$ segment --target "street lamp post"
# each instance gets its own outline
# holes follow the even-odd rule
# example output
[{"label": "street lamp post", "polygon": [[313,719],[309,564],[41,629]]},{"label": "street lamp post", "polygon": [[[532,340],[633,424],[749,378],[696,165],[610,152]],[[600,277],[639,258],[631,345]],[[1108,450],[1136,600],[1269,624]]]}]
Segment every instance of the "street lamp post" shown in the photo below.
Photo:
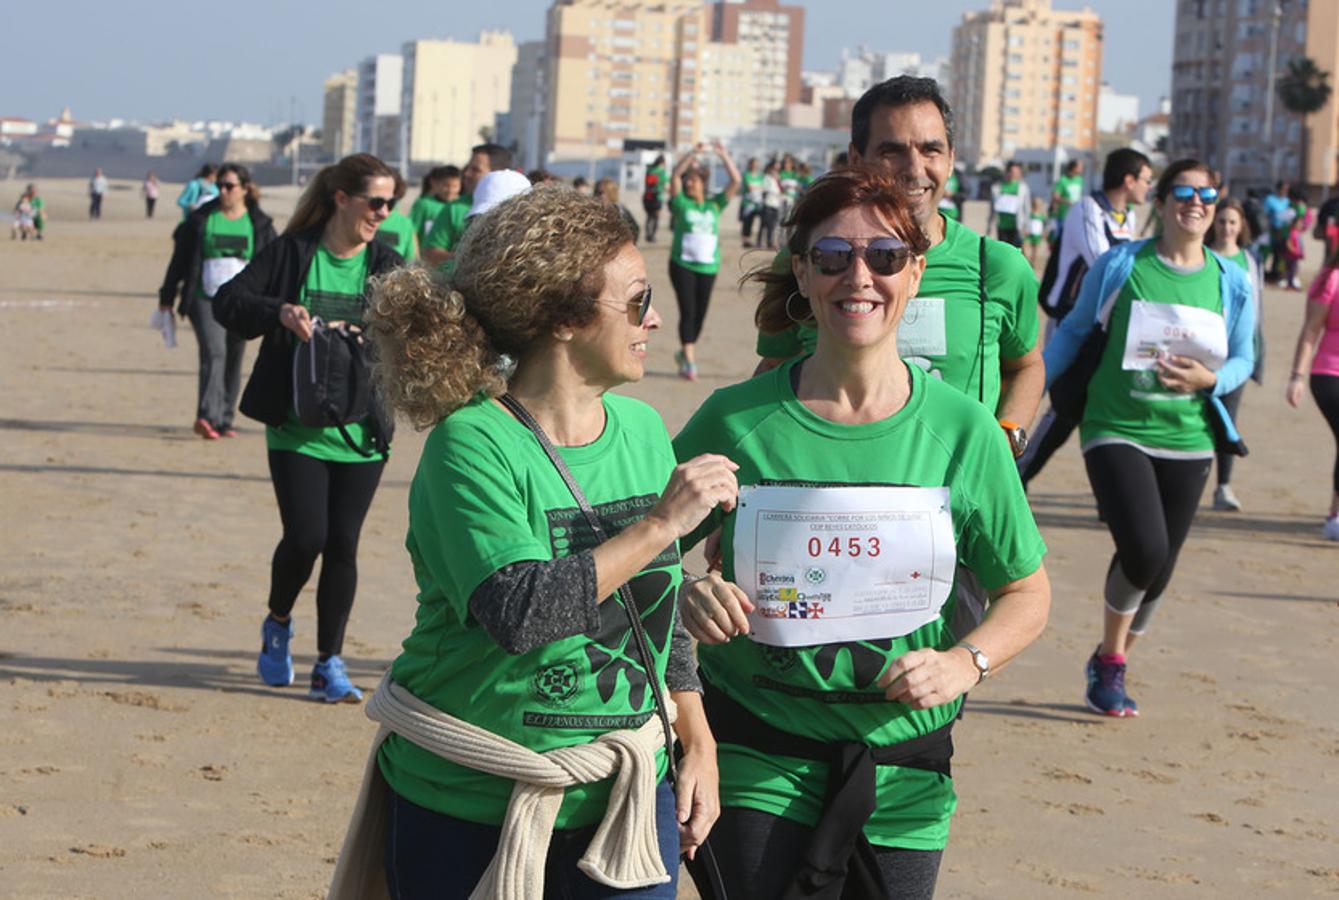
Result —
[{"label": "street lamp post", "polygon": [[1268,69],[1264,135],[1270,146],[1270,182],[1271,186],[1278,181],[1278,152],[1277,143],[1274,139],[1274,109],[1277,69],[1277,46],[1282,14],[1281,3],[1273,3],[1271,14],[1271,32]]}]

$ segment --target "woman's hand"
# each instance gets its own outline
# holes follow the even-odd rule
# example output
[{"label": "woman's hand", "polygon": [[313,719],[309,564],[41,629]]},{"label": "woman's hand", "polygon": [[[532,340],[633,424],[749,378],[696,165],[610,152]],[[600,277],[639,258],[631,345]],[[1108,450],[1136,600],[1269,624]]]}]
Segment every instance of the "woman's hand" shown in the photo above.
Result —
[{"label": "woman's hand", "polygon": [[680,852],[693,860],[697,849],[706,839],[720,812],[719,795],[719,776],[716,758],[716,747],[714,741],[699,745],[685,746],[685,752],[678,764],[678,777],[676,785],[677,820],[679,824]]},{"label": "woman's hand", "polygon": [[1189,393],[1199,390],[1211,388],[1217,383],[1217,375],[1197,360],[1189,357],[1169,355],[1158,360],[1157,365],[1158,378],[1165,387],[1177,393]]},{"label": "woman's hand", "polygon": [[281,325],[294,333],[301,341],[306,342],[310,340],[312,333],[312,325],[309,311],[303,306],[289,303],[285,303],[280,306],[279,313],[279,321]]},{"label": "woman's hand", "polygon": [[1290,379],[1286,386],[1285,397],[1288,404],[1294,408],[1298,408],[1301,402],[1305,389],[1305,382],[1301,376],[1294,375]]},{"label": "woman's hand", "polygon": [[976,685],[980,674],[968,651],[959,646],[946,651],[927,649],[911,651],[895,659],[878,679],[878,686],[885,689],[885,697],[890,700],[903,703],[914,709],[923,710],[949,703]]},{"label": "woman's hand", "polygon": [[707,644],[722,644],[734,637],[749,632],[747,614],[753,612],[755,606],[741,588],[713,572],[687,586],[681,594],[680,607],[685,627],[694,638]]},{"label": "woman's hand", "polygon": [[717,454],[704,454],[675,467],[658,503],[647,515],[648,519],[660,521],[672,532],[675,539],[685,536],[700,524],[717,505],[725,512],[733,510],[737,501],[738,485],[735,476],[738,466],[725,457]]}]

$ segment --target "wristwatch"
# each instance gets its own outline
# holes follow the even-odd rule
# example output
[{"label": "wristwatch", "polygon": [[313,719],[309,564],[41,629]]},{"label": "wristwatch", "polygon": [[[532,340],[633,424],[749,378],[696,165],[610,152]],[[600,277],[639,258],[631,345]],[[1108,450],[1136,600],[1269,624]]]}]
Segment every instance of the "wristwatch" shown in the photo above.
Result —
[{"label": "wristwatch", "polygon": [[959,641],[956,646],[960,647],[968,651],[979,674],[978,683],[988,677],[990,673],[990,666],[989,659],[985,653],[974,645],[966,641]]},{"label": "wristwatch", "polygon": [[1008,420],[999,420],[999,424],[1006,434],[1009,440],[1012,453],[1015,459],[1020,458],[1026,451],[1028,444],[1028,434],[1024,427]]}]

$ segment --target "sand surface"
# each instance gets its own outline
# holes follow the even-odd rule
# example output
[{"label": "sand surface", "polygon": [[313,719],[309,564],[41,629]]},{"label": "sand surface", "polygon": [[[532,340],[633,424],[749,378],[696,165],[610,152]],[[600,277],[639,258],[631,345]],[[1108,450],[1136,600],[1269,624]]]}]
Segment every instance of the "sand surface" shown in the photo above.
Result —
[{"label": "sand surface", "polygon": [[[253,674],[271,553],[280,532],[260,427],[244,419],[236,440],[204,443],[192,434],[197,352],[188,324],[171,351],[147,325],[170,248],[176,186],[165,186],[157,220],[145,221],[135,185],[116,183],[98,223],[86,221],[83,181],[44,182],[51,217],[46,242],[0,242],[0,438],[0,509],[6,534],[0,558],[0,895],[16,897],[319,897],[328,883],[374,728],[358,707],[310,704],[303,689],[269,690]],[[939,897],[1295,897],[1339,893],[1339,705],[1333,683],[1339,648],[1339,546],[1319,538],[1335,447],[1312,401],[1296,412],[1281,400],[1304,295],[1270,289],[1267,298],[1268,381],[1248,388],[1241,421],[1253,454],[1236,468],[1243,513],[1201,512],[1152,630],[1131,660],[1130,687],[1144,714],[1136,720],[1103,720],[1083,710],[1082,668],[1100,630],[1100,586],[1112,546],[1096,515],[1077,447],[1066,447],[1034,486],[1033,506],[1048,543],[1054,602],[1048,631],[1008,671],[978,688],[956,735],[955,775],[961,799],[940,881]],[[371,689],[412,625],[415,589],[405,551],[406,497],[423,438],[404,425],[362,536],[359,591],[344,655],[357,682]],[[656,404],[672,433],[711,390],[746,376],[754,365],[751,303],[734,290],[740,243],[731,222],[696,385],[674,377],[673,296],[665,273],[668,232],[646,251],[659,308],[670,324],[652,343],[648,376],[626,391]],[[313,580],[296,607],[299,684],[305,680],[314,652]],[[276,188],[264,204],[283,221],[296,194]],[[3,181],[0,194],[16,197],[22,185]]]}]

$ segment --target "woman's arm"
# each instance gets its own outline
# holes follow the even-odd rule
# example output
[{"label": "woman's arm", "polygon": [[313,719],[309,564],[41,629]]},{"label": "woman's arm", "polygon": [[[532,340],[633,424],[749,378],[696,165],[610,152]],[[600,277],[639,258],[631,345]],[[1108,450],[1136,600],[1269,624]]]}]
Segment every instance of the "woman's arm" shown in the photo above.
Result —
[{"label": "woman's arm", "polygon": [[[989,661],[991,674],[999,671],[1041,634],[1048,619],[1051,591],[1044,565],[1034,572],[989,593],[990,601],[984,620],[962,639],[983,651]],[[911,651],[894,660],[878,681],[888,699],[904,703],[916,709],[925,709],[951,702],[976,685],[981,677],[970,652],[960,644],[944,651],[926,649]]]},{"label": "woman's arm", "polygon": [[693,859],[697,849],[705,840],[720,811],[718,787],[719,783],[716,755],[716,743],[707,723],[700,694],[690,691],[670,693],[678,708],[678,719],[673,727],[684,752],[678,766],[678,779],[676,787],[676,801],[680,835],[680,851]]},{"label": "woman's arm", "polygon": [[670,200],[672,200],[679,194],[681,187],[681,177],[695,158],[694,152],[690,151],[682,156],[676,163],[670,175],[668,190]]},{"label": "woman's arm", "polygon": [[738,190],[742,182],[742,177],[736,165],[728,151],[720,142],[713,143],[713,148],[721,160],[729,177],[729,181],[723,192],[727,199],[733,197]]},{"label": "woman's arm", "polygon": [[1290,377],[1286,387],[1285,397],[1288,403],[1295,408],[1299,406],[1304,392],[1306,375],[1317,345],[1325,329],[1329,309],[1328,305],[1311,300],[1307,303],[1304,321],[1297,340]]}]

